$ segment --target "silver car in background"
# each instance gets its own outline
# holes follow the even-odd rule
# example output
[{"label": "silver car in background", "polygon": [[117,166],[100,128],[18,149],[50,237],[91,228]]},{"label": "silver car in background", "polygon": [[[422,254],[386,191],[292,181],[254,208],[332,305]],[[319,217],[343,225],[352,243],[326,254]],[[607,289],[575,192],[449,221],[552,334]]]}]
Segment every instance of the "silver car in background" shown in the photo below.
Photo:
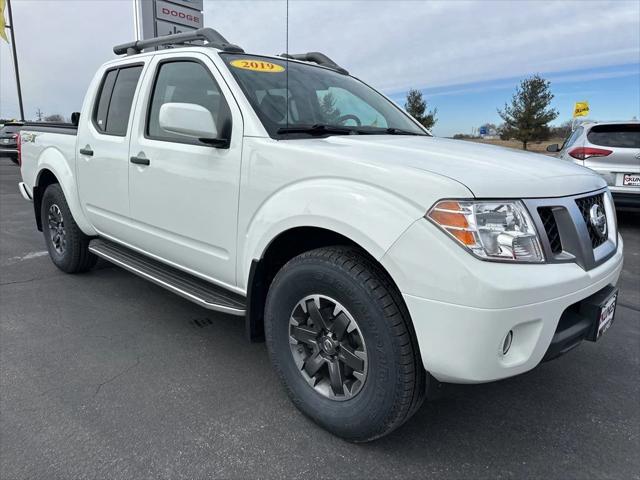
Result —
[{"label": "silver car in background", "polygon": [[640,208],[640,122],[636,120],[624,122],[602,122],[584,123],[578,126],[566,140],[562,146],[555,144],[547,146],[547,151],[556,152],[559,158],[587,167],[597,172],[606,180],[613,195],[616,208]]}]

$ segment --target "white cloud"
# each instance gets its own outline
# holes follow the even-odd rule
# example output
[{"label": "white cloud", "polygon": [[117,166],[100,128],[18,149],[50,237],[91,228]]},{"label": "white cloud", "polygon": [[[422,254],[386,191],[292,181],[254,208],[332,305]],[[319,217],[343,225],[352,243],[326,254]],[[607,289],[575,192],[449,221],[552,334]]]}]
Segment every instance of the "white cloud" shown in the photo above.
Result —
[{"label": "white cloud", "polygon": [[[574,73],[553,73],[544,77],[554,85],[566,83],[584,82],[587,81],[635,76],[640,76],[640,65],[635,68],[618,69],[606,71],[585,71]],[[509,89],[513,90],[518,81],[511,78],[512,79],[501,81],[484,82],[477,84],[466,84],[453,85],[449,88],[425,89],[430,98],[444,96],[458,95],[472,93],[481,93],[485,92],[505,89]]]},{"label": "white cloud", "polygon": [[[534,72],[558,72],[640,62],[640,2],[636,1],[456,1],[291,1],[289,7],[289,51],[294,52],[321,50],[359,77],[390,94],[402,92],[411,87],[418,88],[455,85],[524,76]],[[112,56],[111,47],[132,37],[131,0],[13,0],[27,113],[32,117],[37,106],[49,113],[70,111],[79,108],[85,88],[98,65]],[[216,28],[230,40],[255,53],[278,54],[286,49],[286,5],[284,1],[233,0],[229,1],[205,0],[205,24]],[[4,43],[0,49],[0,116],[16,113],[10,51]]]},{"label": "white cloud", "polygon": [[[59,113],[69,116],[72,111],[80,109],[86,88],[98,67],[107,60],[114,57],[112,50],[113,45],[133,39],[132,0],[12,0],[13,15],[16,26],[16,38],[26,118],[34,118],[36,109],[41,108],[45,114]],[[15,82],[10,46],[0,40],[0,117],[18,116]]]}]

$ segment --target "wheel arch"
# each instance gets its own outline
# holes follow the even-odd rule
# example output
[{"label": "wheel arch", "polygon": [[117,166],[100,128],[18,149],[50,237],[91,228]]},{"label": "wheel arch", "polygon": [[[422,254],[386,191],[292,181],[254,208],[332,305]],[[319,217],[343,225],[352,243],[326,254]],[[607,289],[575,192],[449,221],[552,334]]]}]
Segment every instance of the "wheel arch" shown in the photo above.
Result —
[{"label": "wheel arch", "polygon": [[247,285],[247,311],[245,319],[245,330],[247,339],[253,342],[259,342],[264,340],[264,308],[269,287],[278,271],[291,259],[304,252],[318,248],[341,245],[354,247],[378,266],[388,277],[392,285],[399,291],[398,287],[389,273],[379,261],[374,254],[348,236],[330,229],[317,226],[298,226],[286,230],[277,235],[267,246],[260,257],[254,259],[251,263]]},{"label": "wheel arch", "polygon": [[46,155],[41,155],[39,162],[39,168],[36,175],[33,189],[34,211],[38,230],[42,231],[41,216],[41,208],[42,198],[47,187],[52,184],[59,184],[62,190],[70,210],[75,221],[78,226],[86,235],[91,236],[96,235],[95,230],[86,218],[80,204],[78,195],[76,178],[67,161],[56,151]]},{"label": "wheel arch", "polygon": [[33,198],[34,214],[38,231],[42,231],[42,221],[41,216],[42,198],[45,191],[48,186],[54,184],[60,184],[59,180],[51,170],[47,168],[43,168],[39,172],[36,179],[36,182],[33,188]]}]

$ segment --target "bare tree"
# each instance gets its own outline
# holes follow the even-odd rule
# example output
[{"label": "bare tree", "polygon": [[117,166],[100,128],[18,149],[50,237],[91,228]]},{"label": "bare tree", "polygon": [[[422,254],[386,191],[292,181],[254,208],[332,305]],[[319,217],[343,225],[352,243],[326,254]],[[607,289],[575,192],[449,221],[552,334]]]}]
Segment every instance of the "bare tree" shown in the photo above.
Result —
[{"label": "bare tree", "polygon": [[64,117],[62,115],[58,114],[51,114],[53,115],[46,116],[44,117],[44,121],[47,122],[59,122],[61,123],[65,121]]}]

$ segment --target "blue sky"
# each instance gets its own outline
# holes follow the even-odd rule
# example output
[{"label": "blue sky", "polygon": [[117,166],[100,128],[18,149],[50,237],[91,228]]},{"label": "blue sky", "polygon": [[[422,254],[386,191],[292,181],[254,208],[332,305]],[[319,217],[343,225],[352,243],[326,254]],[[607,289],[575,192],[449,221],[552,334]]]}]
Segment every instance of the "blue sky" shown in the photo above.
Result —
[{"label": "blue sky", "polygon": [[[560,112],[554,124],[558,124],[571,119],[575,101],[589,101],[591,114],[587,117],[592,120],[626,120],[635,117],[640,118],[640,64],[627,64],[596,68],[549,73],[539,72],[543,77],[551,81],[551,89],[555,97],[551,106]],[[438,122],[434,129],[434,134],[441,136],[451,136],[456,133],[471,133],[471,128],[487,123],[502,123],[496,108],[502,108],[505,102],[509,102],[522,77],[512,77],[488,81],[421,89],[430,109],[436,107],[438,111]],[[394,92],[390,97],[403,106],[406,92]]]}]

